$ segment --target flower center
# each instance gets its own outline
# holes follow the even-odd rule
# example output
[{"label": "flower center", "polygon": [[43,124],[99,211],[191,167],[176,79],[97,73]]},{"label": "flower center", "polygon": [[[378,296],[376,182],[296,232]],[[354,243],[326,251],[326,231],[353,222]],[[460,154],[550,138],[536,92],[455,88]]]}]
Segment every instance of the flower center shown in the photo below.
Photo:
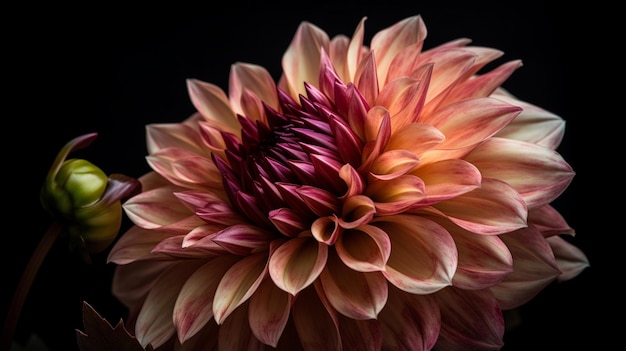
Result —
[{"label": "flower center", "polygon": [[[278,229],[269,217],[273,210],[287,209],[304,230],[321,215],[329,215],[341,209],[340,196],[346,192],[346,184],[338,175],[340,167],[347,162],[338,150],[336,137],[333,131],[331,119],[333,109],[328,100],[322,101],[301,97],[300,105],[286,94],[279,91],[281,112],[265,106],[267,121],[256,121],[240,116],[239,120],[242,127],[240,139],[225,136],[227,163],[222,160],[215,160],[224,177],[224,185],[233,206],[258,226],[273,230]],[[305,199],[298,190],[304,186],[324,193],[333,204],[323,210],[310,203],[317,200],[317,195],[313,195],[316,199]]]}]

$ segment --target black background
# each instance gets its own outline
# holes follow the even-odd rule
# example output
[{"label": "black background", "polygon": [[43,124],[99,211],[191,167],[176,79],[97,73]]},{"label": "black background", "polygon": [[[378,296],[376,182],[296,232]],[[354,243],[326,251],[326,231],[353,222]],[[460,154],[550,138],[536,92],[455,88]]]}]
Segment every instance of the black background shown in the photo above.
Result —
[{"label": "black background", "polygon": [[[351,36],[361,17],[366,16],[366,44],[374,33],[408,16],[421,14],[428,29],[426,49],[459,37],[471,38],[474,44],[500,49],[505,53],[498,63],[520,58],[524,64],[503,86],[520,98],[558,114],[567,121],[565,137],[559,150],[577,173],[571,185],[554,204],[578,233],[574,241],[588,256],[592,265],[573,281],[551,285],[519,311],[523,324],[506,335],[504,350],[603,349],[616,336],[614,327],[623,326],[621,301],[613,300],[613,292],[619,290],[619,276],[608,273],[614,265],[608,249],[617,242],[617,229],[609,225],[610,217],[598,193],[610,192],[607,182],[597,182],[599,171],[610,172],[612,167],[602,167],[599,129],[607,126],[604,113],[599,113],[597,93],[601,88],[597,71],[598,56],[612,54],[600,47],[596,28],[588,23],[598,19],[592,8],[563,8],[527,3],[487,6],[469,6],[421,4],[394,5],[390,1],[369,7],[357,2],[340,5],[302,3],[296,8],[255,6],[250,3],[230,2],[217,7],[205,6],[173,9],[165,5],[134,9],[123,7],[34,7],[5,12],[15,21],[3,32],[4,52],[3,138],[4,222],[2,266],[3,278],[0,316],[4,316],[18,279],[49,222],[37,199],[44,176],[61,147],[72,138],[92,131],[99,134],[93,145],[72,155],[88,159],[108,173],[123,173],[137,178],[146,172],[145,124],[163,122],[179,122],[195,111],[187,95],[185,79],[195,78],[219,85],[226,90],[230,65],[240,60],[265,66],[276,79],[281,72],[280,61],[300,22],[306,19],[324,29],[331,37],[340,33]],[[76,350],[75,329],[82,329],[81,304],[86,300],[113,325],[126,316],[124,310],[110,293],[113,266],[106,263],[106,253],[94,256],[92,265],[85,265],[77,256],[70,255],[60,241],[49,253],[29,293],[16,333],[16,340],[23,344],[31,333],[37,334],[51,350]]]}]

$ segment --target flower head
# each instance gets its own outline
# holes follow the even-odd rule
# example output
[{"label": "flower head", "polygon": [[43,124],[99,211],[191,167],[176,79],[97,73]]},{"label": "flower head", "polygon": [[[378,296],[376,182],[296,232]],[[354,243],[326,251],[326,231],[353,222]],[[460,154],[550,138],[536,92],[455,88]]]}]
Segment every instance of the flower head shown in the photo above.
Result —
[{"label": "flower head", "polygon": [[586,255],[559,235],[574,235],[574,231],[550,203],[566,189],[575,173],[556,150],[565,132],[563,118],[512,96],[500,86],[522,63],[518,60],[508,61],[485,73],[478,72],[504,54],[496,49],[474,46],[464,38],[425,50],[426,27],[420,16],[413,16],[376,33],[368,46],[364,44],[365,17],[357,26],[352,38],[342,35],[332,38],[308,21],[301,24],[282,59],[283,75],[276,83],[265,68],[247,63],[232,64],[228,94],[214,84],[188,79],[189,94],[197,112],[181,123],[147,125],[148,161],[153,171],[140,178],[144,190],[123,205],[135,225],[118,240],[108,258],[117,265],[113,292],[129,309],[137,337],[143,345],[162,346],[181,344],[185,350],[237,350],[270,346],[285,350],[386,349],[500,349],[504,331],[503,310],[523,305],[555,279],[572,279],[588,265]]},{"label": "flower head", "polygon": [[77,248],[85,253],[98,253],[107,248],[117,236],[121,226],[123,214],[121,200],[140,192],[141,185],[138,180],[119,174],[106,175],[99,167],[84,159],[67,159],[68,155],[73,151],[86,147],[92,143],[97,136],[96,132],[75,137],[60,150],[47,175],[41,190],[41,201],[44,208],[58,221],[66,228],[71,249]]}]

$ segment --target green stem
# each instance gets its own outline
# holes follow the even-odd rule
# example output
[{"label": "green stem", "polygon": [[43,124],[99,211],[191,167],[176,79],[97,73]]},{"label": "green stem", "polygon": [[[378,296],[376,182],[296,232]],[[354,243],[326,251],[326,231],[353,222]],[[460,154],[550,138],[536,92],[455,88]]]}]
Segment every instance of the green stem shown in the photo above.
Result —
[{"label": "green stem", "polygon": [[62,226],[58,223],[54,222],[50,226],[35,249],[15,291],[5,322],[0,345],[0,350],[10,350],[20,313],[33,281],[40,267],[52,246],[62,231]]}]

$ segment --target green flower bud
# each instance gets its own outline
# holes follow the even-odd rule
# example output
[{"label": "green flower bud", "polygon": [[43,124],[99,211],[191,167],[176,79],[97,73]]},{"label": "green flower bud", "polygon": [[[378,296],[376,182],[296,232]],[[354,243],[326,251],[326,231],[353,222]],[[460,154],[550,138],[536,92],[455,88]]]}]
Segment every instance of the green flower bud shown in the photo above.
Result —
[{"label": "green flower bud", "polygon": [[58,221],[64,225],[70,241],[70,248],[78,248],[89,253],[99,253],[108,247],[116,237],[121,226],[123,213],[122,208],[122,200],[138,192],[141,186],[138,180],[118,174],[107,176],[101,169],[90,162],[82,159],[66,159],[70,152],[88,146],[98,134],[93,133],[78,137],[67,143],[59,153],[48,174],[42,187],[41,200],[43,207]]}]

